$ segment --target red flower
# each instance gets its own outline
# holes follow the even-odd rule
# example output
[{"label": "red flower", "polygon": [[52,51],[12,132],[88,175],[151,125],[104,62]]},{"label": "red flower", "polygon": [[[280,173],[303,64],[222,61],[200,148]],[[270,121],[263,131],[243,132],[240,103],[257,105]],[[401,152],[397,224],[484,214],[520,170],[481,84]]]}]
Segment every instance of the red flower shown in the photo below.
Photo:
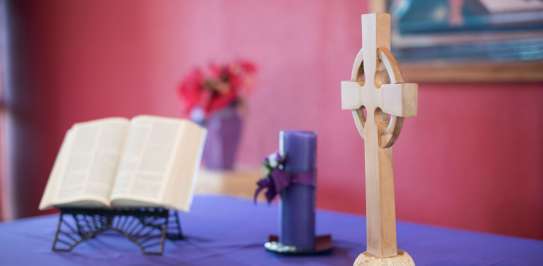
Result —
[{"label": "red flower", "polygon": [[248,93],[252,84],[252,78],[256,73],[257,69],[254,63],[246,60],[239,60],[232,63],[223,65],[209,64],[205,72],[201,69],[197,68],[190,72],[181,82],[178,88],[178,92],[184,104],[183,109],[184,114],[188,116],[194,108],[200,108],[204,111],[206,116],[229,106],[239,104]]},{"label": "red flower", "polygon": [[238,64],[245,73],[252,74],[256,73],[257,69],[255,64],[249,61],[244,60],[240,60],[239,59]]},{"label": "red flower", "polygon": [[178,92],[184,103],[184,113],[188,114],[193,108],[197,107],[200,102],[202,94],[202,87],[203,75],[200,69],[194,69],[183,79],[179,86]]}]

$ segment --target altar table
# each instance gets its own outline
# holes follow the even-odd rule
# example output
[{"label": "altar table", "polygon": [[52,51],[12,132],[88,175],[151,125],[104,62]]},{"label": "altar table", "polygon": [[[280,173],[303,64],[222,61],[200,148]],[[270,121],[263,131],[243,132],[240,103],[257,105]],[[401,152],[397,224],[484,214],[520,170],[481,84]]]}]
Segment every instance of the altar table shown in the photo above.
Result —
[{"label": "altar table", "polygon": [[[277,205],[260,204],[255,206],[250,200],[219,196],[197,196],[194,200],[191,212],[180,214],[182,227],[187,239],[174,242],[168,240],[165,244],[165,250],[162,256],[143,255],[137,247],[128,240],[111,232],[81,244],[70,253],[55,253],[50,250],[59,215],[51,215],[0,224],[0,266],[51,265],[60,266],[67,265],[252,265],[351,265],[358,254],[365,249],[365,220],[363,216],[327,211],[317,211],[317,229],[319,233],[332,233],[335,248],[331,254],[311,257],[285,257],[266,252],[262,246],[269,233],[277,233]],[[543,265],[543,241],[533,240],[457,230],[400,222],[398,226],[398,236],[399,246],[409,251],[417,265],[437,265],[441,266],[454,265]]]}]

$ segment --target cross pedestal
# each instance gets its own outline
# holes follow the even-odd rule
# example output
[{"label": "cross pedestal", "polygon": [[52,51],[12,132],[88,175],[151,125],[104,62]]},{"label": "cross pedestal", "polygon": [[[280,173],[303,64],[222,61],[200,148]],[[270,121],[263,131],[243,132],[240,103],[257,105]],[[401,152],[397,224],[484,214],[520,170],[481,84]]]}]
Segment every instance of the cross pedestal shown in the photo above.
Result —
[{"label": "cross pedestal", "polygon": [[390,51],[390,39],[391,35],[390,14],[367,14],[362,16],[362,38],[363,47],[357,55],[352,70],[350,81],[341,81],[342,110],[351,110],[357,130],[364,141],[365,153],[365,175],[367,230],[367,251],[361,254],[355,261],[355,265],[414,265],[414,261],[406,252],[397,250],[394,190],[394,180],[392,164],[392,146],[399,135],[403,122],[403,118],[416,115],[417,107],[417,84],[409,83],[404,83],[398,64]]}]

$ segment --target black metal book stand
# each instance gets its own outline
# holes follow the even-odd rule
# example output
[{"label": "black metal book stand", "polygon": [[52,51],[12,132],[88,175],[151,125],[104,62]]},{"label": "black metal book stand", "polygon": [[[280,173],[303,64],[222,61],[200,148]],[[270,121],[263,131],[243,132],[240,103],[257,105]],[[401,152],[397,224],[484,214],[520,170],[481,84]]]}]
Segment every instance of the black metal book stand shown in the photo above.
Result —
[{"label": "black metal book stand", "polygon": [[60,208],[60,213],[59,220],[52,247],[52,251],[71,251],[79,244],[84,241],[95,238],[98,235],[109,230],[114,231],[122,235],[139,247],[143,254],[152,255],[162,255],[164,248],[164,243],[166,239],[173,240],[180,240],[184,238],[181,228],[180,220],[177,211],[163,208],[129,208],[115,209],[93,208]]}]

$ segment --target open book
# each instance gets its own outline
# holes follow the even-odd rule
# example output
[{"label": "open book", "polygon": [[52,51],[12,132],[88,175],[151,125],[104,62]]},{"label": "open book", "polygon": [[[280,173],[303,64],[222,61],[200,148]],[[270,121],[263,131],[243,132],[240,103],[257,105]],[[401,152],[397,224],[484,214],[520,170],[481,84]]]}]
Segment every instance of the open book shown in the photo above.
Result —
[{"label": "open book", "polygon": [[190,207],[195,181],[197,175],[206,134],[206,130],[190,121],[152,116],[138,116],[130,120],[122,118],[109,118],[75,124],[67,133],[55,162],[40,204],[40,209],[54,207],[164,207],[187,211]]}]

